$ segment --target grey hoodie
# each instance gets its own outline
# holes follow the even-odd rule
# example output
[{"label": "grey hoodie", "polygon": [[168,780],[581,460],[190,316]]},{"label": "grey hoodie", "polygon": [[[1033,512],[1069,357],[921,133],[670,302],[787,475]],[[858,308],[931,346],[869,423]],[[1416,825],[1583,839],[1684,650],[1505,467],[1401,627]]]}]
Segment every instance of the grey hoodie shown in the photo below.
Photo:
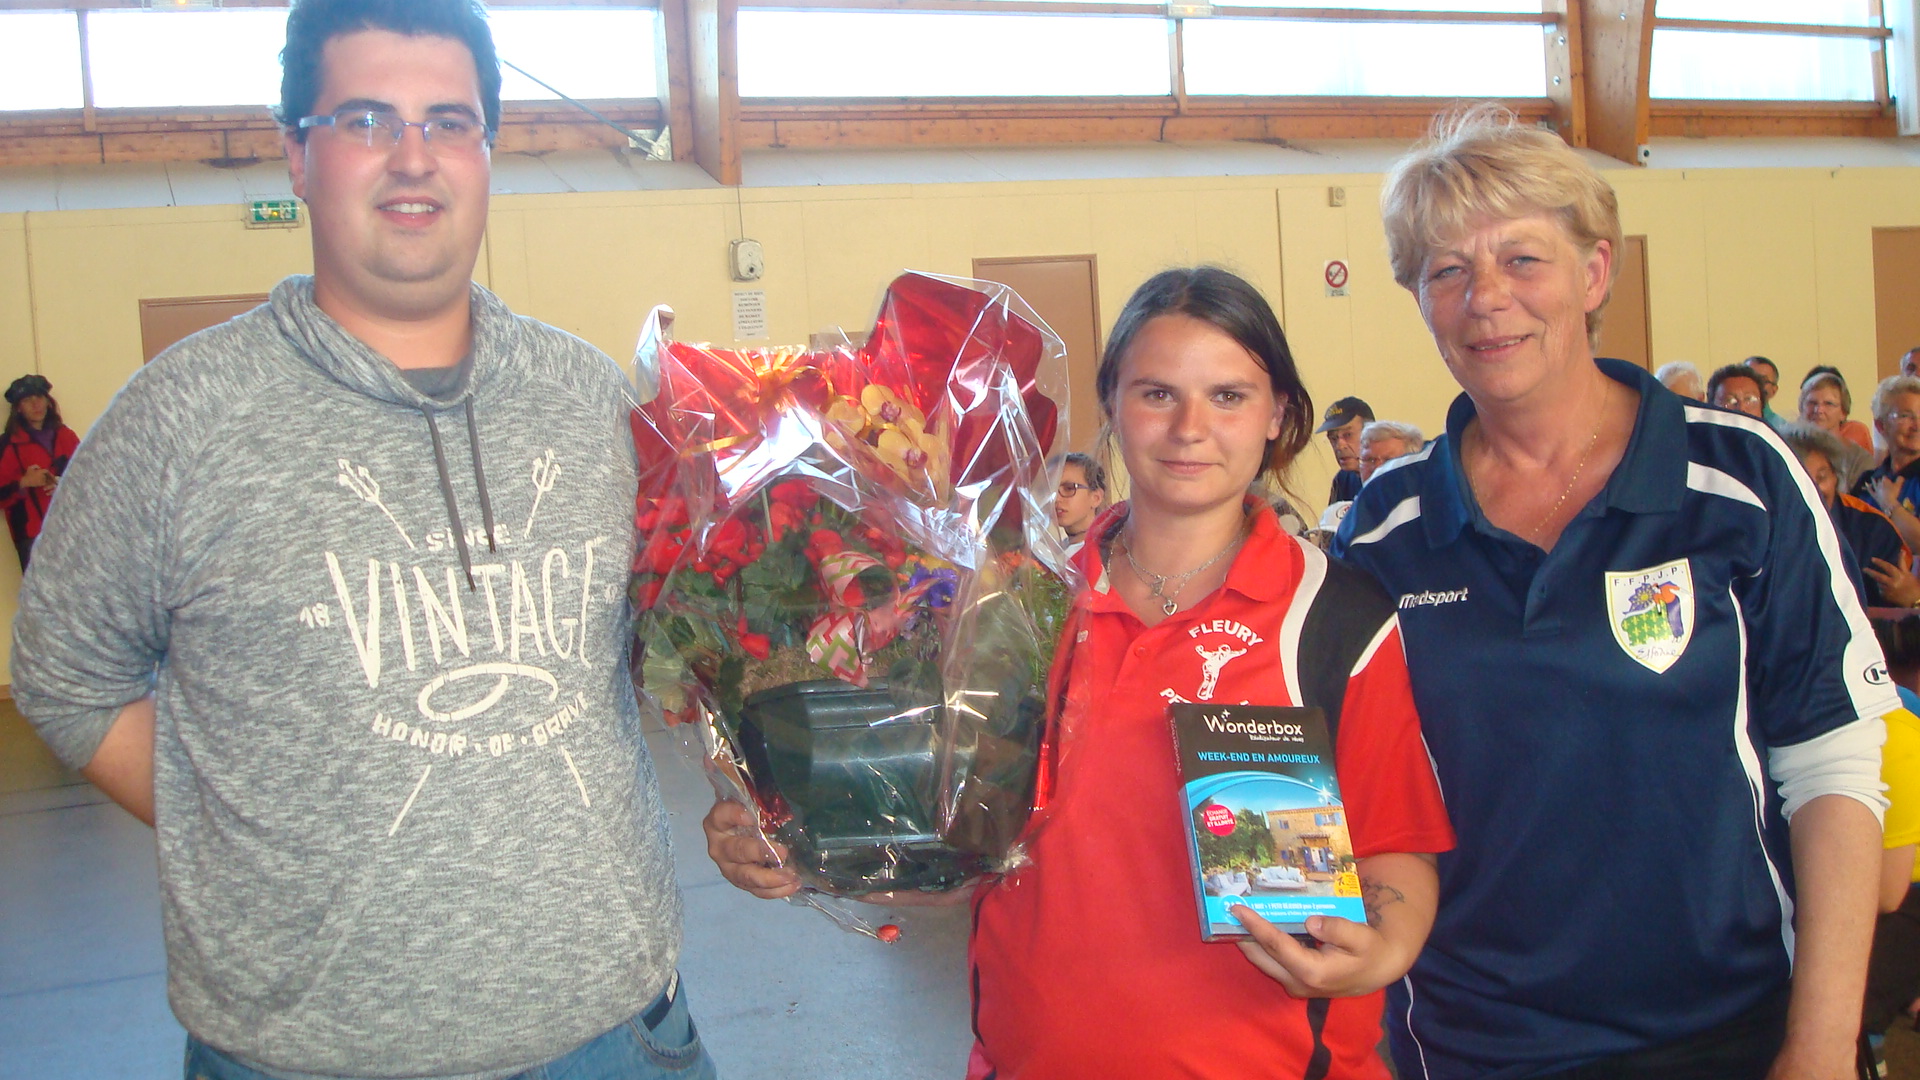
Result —
[{"label": "grey hoodie", "polygon": [[660,801],[623,655],[636,480],[625,380],[609,358],[574,337],[512,313],[475,285],[473,365],[464,401],[428,399],[313,304],[311,278],[283,280],[266,306],[170,348],[123,387],[73,460],[22,592],[12,664],[16,702],[65,762],[87,763],[121,706],[150,692],[156,700],[156,818],[171,1005],[186,1028],[207,1043],[275,1072],[379,1077],[503,1076],[566,1052],[644,1007],[665,985],[678,957],[681,913]]}]

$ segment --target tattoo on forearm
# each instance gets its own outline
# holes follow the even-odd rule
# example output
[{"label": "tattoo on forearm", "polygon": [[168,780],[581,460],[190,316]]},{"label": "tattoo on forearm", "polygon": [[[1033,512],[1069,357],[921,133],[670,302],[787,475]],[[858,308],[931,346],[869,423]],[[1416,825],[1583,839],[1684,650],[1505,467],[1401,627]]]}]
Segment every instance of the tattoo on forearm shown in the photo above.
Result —
[{"label": "tattoo on forearm", "polygon": [[1393,904],[1405,902],[1405,896],[1400,890],[1388,884],[1370,879],[1363,878],[1361,882],[1363,899],[1369,925],[1379,930],[1384,909]]}]

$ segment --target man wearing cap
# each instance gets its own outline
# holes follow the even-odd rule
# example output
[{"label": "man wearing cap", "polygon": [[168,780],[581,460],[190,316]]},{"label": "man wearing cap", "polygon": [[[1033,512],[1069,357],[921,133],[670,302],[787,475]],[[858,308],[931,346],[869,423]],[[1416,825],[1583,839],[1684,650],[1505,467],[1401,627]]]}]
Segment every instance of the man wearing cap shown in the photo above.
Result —
[{"label": "man wearing cap", "polygon": [[1361,432],[1365,424],[1375,419],[1373,412],[1366,402],[1356,397],[1344,397],[1330,404],[1323,414],[1323,422],[1315,431],[1326,434],[1339,468],[1334,478],[1329,499],[1329,504],[1354,500],[1364,483],[1359,470]]},{"label": "man wearing cap", "polygon": [[76,433],[62,422],[47,379],[37,373],[17,378],[4,393],[10,412],[0,453],[0,510],[4,512],[24,572],[29,564],[31,549],[38,536],[56,486],[79,442]]},{"label": "man wearing cap", "polygon": [[156,831],[170,1006],[189,1034],[183,1071],[194,1080],[565,1077],[569,1080],[711,1080],[716,1070],[694,1029],[678,973],[682,913],[661,800],[628,668],[626,582],[637,480],[629,384],[611,359],[581,340],[513,312],[472,278],[488,217],[491,139],[499,124],[501,72],[484,12],[469,0],[295,0],[289,10],[280,108],[293,191],[309,208],[314,274],[283,279],[260,308],[180,342],[137,372],[96,424],[73,463],[22,593],[12,670],[17,704],[57,754]]}]

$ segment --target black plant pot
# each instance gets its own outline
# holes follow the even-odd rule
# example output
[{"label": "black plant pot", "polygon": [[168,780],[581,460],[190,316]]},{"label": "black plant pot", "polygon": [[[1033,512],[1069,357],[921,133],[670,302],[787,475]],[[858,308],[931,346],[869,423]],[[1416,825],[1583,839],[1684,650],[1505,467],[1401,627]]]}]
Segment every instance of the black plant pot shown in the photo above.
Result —
[{"label": "black plant pot", "polygon": [[789,812],[774,833],[791,850],[796,870],[813,885],[844,896],[899,890],[941,891],[952,888],[989,869],[985,855],[953,848],[940,835],[936,730],[940,709],[938,700],[913,700],[878,681],[865,689],[837,680],[813,680],[769,688],[747,696],[739,717],[738,740],[762,806]]}]

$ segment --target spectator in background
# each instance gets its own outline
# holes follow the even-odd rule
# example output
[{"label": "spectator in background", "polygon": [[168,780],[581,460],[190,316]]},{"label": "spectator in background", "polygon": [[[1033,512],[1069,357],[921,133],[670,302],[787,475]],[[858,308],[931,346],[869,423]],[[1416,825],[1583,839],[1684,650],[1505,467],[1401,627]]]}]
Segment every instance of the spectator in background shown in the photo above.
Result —
[{"label": "spectator in background", "polygon": [[1892,376],[1878,384],[1871,403],[1876,428],[1887,447],[1887,457],[1855,482],[1852,493],[1888,514],[1909,550],[1920,550],[1920,519],[1914,511],[1920,503],[1920,377]]},{"label": "spectator in background", "polygon": [[[1852,399],[1843,376],[1834,367],[1823,365],[1811,369],[1802,381],[1800,403],[1802,419],[1831,431],[1871,455],[1874,451],[1872,436],[1867,426],[1850,418]],[[1818,415],[1809,410],[1818,409]]]},{"label": "spectator in background", "polygon": [[1333,481],[1328,503],[1348,502],[1356,496],[1363,482],[1359,473],[1360,435],[1365,424],[1374,420],[1374,413],[1366,402],[1356,397],[1345,397],[1334,402],[1324,411],[1322,424],[1315,431],[1326,434],[1339,468]]},{"label": "spectator in background", "polygon": [[[1832,456],[1833,465],[1847,487],[1872,466],[1874,458],[1870,448],[1864,450],[1859,443],[1843,437],[1841,429],[1850,410],[1851,400],[1844,383],[1838,376],[1827,372],[1820,372],[1809,377],[1802,385],[1798,406],[1798,422],[1831,433],[1839,443],[1838,456]],[[1776,430],[1784,431],[1784,425],[1776,425]]]},{"label": "spectator in background", "polygon": [[1758,374],[1744,364],[1729,364],[1715,370],[1709,378],[1707,386],[1707,399],[1710,404],[1760,419],[1763,405]]},{"label": "spectator in background", "polygon": [[1920,345],[1908,350],[1902,357],[1899,364],[1899,373],[1909,377],[1920,377]]},{"label": "spectator in background", "polygon": [[1364,426],[1360,438],[1359,473],[1363,483],[1371,478],[1380,467],[1393,460],[1419,451],[1426,445],[1422,431],[1413,425],[1391,421],[1374,421]]},{"label": "spectator in background", "polygon": [[28,565],[32,546],[37,538],[58,482],[78,444],[77,434],[63,423],[48,380],[34,373],[16,379],[4,393],[10,409],[5,431],[5,446],[0,451],[0,509],[4,510],[23,573]]},{"label": "spectator in background", "polygon": [[1853,553],[1859,575],[1856,582],[1864,604],[1870,607],[1912,607],[1920,602],[1920,581],[1911,572],[1911,554],[1887,514],[1845,490],[1853,474],[1839,466],[1851,448],[1830,431],[1802,422],[1786,422],[1779,431],[1812,479],[1840,535]]},{"label": "spectator in background", "polygon": [[1089,455],[1077,452],[1064,455],[1055,462],[1060,474],[1054,511],[1056,522],[1063,532],[1067,553],[1071,555],[1078,551],[1087,530],[1107,502],[1108,489],[1105,470]]},{"label": "spectator in background", "polygon": [[1656,379],[1666,388],[1683,397],[1696,401],[1704,401],[1705,394],[1699,371],[1692,363],[1684,361],[1675,361],[1662,366],[1655,373]]},{"label": "spectator in background", "polygon": [[1779,383],[1779,374],[1777,366],[1768,358],[1756,355],[1748,357],[1744,362],[1749,368],[1753,369],[1759,381],[1762,400],[1762,409],[1761,418],[1778,431],[1786,420],[1771,408],[1771,403],[1777,395]]}]

